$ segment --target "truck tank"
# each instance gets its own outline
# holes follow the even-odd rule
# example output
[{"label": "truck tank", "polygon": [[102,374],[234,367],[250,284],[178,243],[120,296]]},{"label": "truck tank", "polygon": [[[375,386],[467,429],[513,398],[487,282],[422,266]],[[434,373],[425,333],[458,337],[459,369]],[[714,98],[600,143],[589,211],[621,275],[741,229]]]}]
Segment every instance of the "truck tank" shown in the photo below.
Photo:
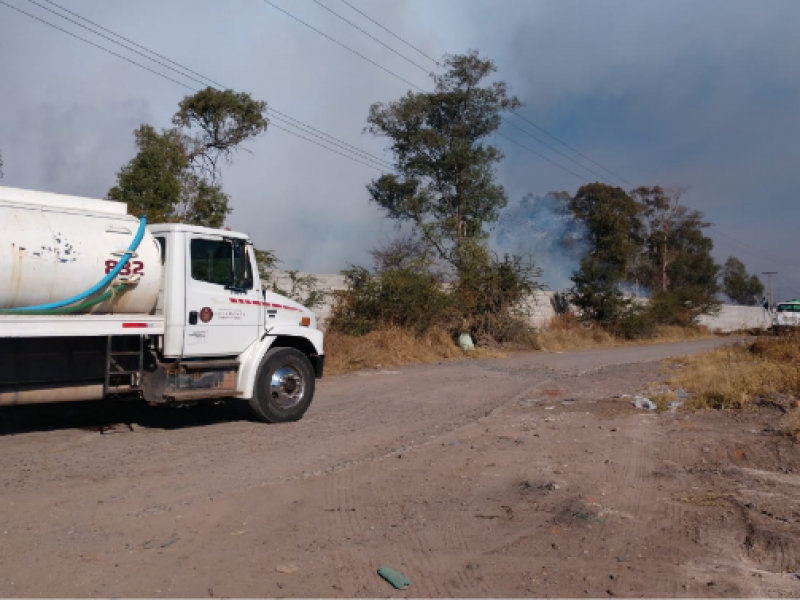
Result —
[{"label": "truck tank", "polygon": [[[10,188],[0,186],[0,310],[40,305],[65,299],[84,292],[99,282],[122,257],[139,229],[139,219],[127,214],[126,206],[122,203]],[[147,314],[154,311],[161,285],[162,271],[160,247],[148,230],[136,251],[115,281],[133,280],[138,282],[108,300],[86,309],[88,313]]]}]

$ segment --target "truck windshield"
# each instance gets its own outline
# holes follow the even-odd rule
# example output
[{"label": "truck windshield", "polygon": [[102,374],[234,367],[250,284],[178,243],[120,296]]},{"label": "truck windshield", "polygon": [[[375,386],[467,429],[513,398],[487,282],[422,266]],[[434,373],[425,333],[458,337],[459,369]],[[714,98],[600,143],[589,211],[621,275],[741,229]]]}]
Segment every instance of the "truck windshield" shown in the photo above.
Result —
[{"label": "truck windshield", "polygon": [[800,304],[780,304],[777,308],[777,312],[800,312]]}]

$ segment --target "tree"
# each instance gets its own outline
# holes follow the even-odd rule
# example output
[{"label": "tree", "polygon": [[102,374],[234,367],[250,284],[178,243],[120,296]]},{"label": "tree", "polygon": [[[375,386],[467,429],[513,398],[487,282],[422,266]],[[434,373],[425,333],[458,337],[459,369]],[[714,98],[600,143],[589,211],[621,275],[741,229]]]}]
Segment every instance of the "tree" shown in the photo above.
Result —
[{"label": "tree", "polygon": [[598,183],[592,183],[581,187],[570,201],[570,209],[574,216],[585,224],[588,248],[588,258],[603,266],[610,281],[619,282],[627,280],[641,244],[641,206],[621,188]]},{"label": "tree", "polygon": [[137,155],[117,173],[117,184],[108,193],[108,199],[126,202],[133,214],[145,214],[150,222],[181,222],[212,227],[221,227],[230,211],[229,198],[221,187],[220,162],[230,163],[235,152],[242,148],[242,144],[265,132],[269,123],[265,116],[266,103],[254,100],[248,94],[207,88],[182,100],[173,119],[174,127],[157,132],[151,125],[142,125],[134,132]]},{"label": "tree", "polygon": [[632,270],[641,245],[640,205],[620,188],[598,183],[592,183],[581,187],[570,201],[569,207],[576,220],[584,224],[588,253],[581,261],[579,269],[571,276],[574,286],[572,290],[573,303],[581,310],[584,318],[608,324],[612,323],[624,313],[628,304],[621,291],[621,285],[631,280]]},{"label": "tree", "polygon": [[507,200],[504,188],[495,181],[495,165],[504,157],[499,150],[484,141],[499,128],[502,111],[512,111],[521,106],[520,101],[509,93],[505,82],[484,83],[485,79],[496,71],[494,61],[480,57],[476,50],[463,55],[445,56],[445,74],[433,76],[435,87],[434,92],[408,93],[398,101],[372,104],[365,131],[389,139],[397,173],[384,175],[367,185],[371,200],[383,209],[391,218],[412,223],[442,258],[458,268],[461,247],[466,237],[483,239],[485,226],[496,221]]},{"label": "tree", "polygon": [[764,285],[756,275],[749,275],[743,262],[736,258],[731,256],[727,260],[724,265],[722,273],[722,290],[734,303],[747,306],[754,306],[760,304],[760,299],[764,293]]}]

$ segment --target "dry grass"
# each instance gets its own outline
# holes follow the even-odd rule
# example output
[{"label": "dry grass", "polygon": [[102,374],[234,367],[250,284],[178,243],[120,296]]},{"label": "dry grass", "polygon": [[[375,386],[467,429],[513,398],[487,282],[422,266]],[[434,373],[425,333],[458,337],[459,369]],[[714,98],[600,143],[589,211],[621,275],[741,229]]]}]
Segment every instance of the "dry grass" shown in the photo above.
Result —
[{"label": "dry grass", "polygon": [[543,350],[552,351],[558,351],[580,349],[676,342],[692,339],[710,338],[715,336],[708,328],[701,326],[688,327],[660,326],[656,327],[656,337],[651,339],[635,340],[625,340],[615,336],[597,325],[587,326],[570,314],[555,317],[551,320],[547,329],[539,335],[538,340]]},{"label": "dry grass", "polygon": [[[756,400],[769,400],[773,398],[785,399],[800,396],[800,337],[759,337],[754,342],[738,344],[671,361],[670,379],[668,383],[673,389],[683,388],[692,394],[685,404],[689,408],[741,408]],[[795,437],[800,431],[800,417],[793,416]],[[783,402],[789,406],[791,402]]]},{"label": "dry grass", "polygon": [[366,369],[392,367],[413,364],[480,358],[505,357],[504,353],[491,349],[477,348],[467,354],[461,350],[446,331],[434,328],[422,337],[418,337],[408,330],[397,327],[389,327],[361,336],[352,336],[333,331],[327,332],[325,340],[326,362],[326,374],[341,374]]}]

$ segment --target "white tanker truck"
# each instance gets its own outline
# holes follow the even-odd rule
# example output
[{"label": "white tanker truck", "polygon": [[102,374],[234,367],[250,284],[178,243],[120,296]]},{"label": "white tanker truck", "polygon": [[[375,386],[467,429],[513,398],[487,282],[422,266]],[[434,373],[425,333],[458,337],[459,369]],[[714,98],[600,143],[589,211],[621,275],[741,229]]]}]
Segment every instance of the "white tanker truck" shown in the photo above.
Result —
[{"label": "white tanker truck", "polygon": [[324,364],[323,337],[312,311],[261,286],[252,244],[246,234],[181,224],[146,224],[144,218],[131,217],[122,203],[0,187],[0,405],[10,405],[118,398],[143,399],[152,404],[179,403],[238,397],[247,401],[256,419],[268,422],[300,420],[313,399],[316,378],[322,377]]}]

